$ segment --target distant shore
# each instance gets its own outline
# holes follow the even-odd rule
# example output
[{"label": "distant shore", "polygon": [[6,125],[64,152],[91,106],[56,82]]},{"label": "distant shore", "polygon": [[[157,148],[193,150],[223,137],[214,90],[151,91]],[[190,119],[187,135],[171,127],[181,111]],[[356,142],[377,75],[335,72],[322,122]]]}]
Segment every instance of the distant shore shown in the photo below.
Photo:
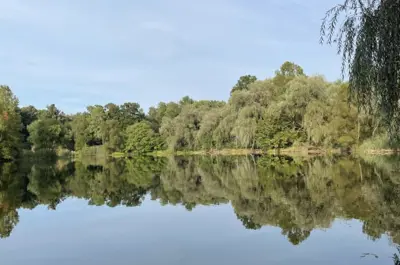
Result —
[{"label": "distant shore", "polygon": [[[207,150],[185,151],[169,151],[167,150],[157,151],[145,154],[145,155],[149,155],[161,157],[170,156],[201,155],[212,155],[216,156],[223,155],[231,156],[240,155],[286,155],[307,156],[326,155],[333,154],[337,154],[344,153],[339,149],[326,149],[311,147],[290,147],[292,148],[278,149],[265,150],[257,149],[213,149]],[[111,155],[115,158],[133,156],[137,154],[131,154],[119,152],[116,152]]]},{"label": "distant shore", "polygon": [[254,149],[217,149],[188,151],[177,151],[163,150],[147,153],[141,153],[139,154],[133,153],[115,152],[107,155],[105,152],[98,152],[92,153],[68,151],[64,150],[53,152],[48,151],[46,152],[41,151],[36,154],[36,152],[29,151],[25,152],[24,156],[29,159],[34,159],[38,157],[54,156],[60,158],[65,158],[70,157],[74,158],[93,157],[100,157],[105,158],[109,157],[118,158],[127,158],[135,156],[153,156],[157,157],[180,156],[231,156],[254,155],[275,155],[298,156],[306,157],[307,156],[342,155],[376,156],[395,155],[400,154],[400,149],[369,149],[365,150],[355,149],[351,150],[331,149],[327,149],[315,147],[305,147],[300,146],[298,147],[293,147],[281,149],[272,149],[268,150]]}]

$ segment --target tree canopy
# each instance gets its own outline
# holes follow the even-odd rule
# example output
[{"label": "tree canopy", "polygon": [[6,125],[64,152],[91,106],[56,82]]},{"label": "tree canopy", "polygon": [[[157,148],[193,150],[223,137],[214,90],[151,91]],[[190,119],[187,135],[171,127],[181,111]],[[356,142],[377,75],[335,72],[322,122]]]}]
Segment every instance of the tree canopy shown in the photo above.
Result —
[{"label": "tree canopy", "polygon": [[162,142],[160,136],[156,133],[153,130],[148,122],[140,122],[129,126],[126,130],[126,137],[125,152],[143,154],[147,153],[162,149]]}]

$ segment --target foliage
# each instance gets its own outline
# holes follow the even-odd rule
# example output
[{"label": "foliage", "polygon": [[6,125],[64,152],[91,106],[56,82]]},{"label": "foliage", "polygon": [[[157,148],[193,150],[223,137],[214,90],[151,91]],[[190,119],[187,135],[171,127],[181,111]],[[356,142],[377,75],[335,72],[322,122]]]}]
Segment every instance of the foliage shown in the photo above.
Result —
[{"label": "foliage", "polygon": [[256,76],[248,75],[244,75],[246,76],[241,76],[240,78],[232,89],[231,92],[231,94],[237,91],[246,90],[250,89],[249,88],[249,85],[253,83],[257,80],[257,78]]},{"label": "foliage", "polygon": [[14,95],[11,90],[8,86],[0,86],[0,160],[12,160],[16,158],[19,152],[20,147],[21,143],[21,118],[18,109],[18,99]]},{"label": "foliage", "polygon": [[321,27],[321,42],[333,43],[337,44],[338,53],[342,55],[342,69],[343,75],[347,71],[349,78],[350,90],[357,103],[369,111],[377,107],[382,114],[386,125],[388,126],[391,139],[396,140],[399,136],[400,122],[399,112],[400,88],[400,15],[400,1],[384,0],[346,0],[343,4],[337,5],[327,12]]},{"label": "foliage", "polygon": [[22,141],[25,146],[26,150],[32,147],[28,141],[29,135],[28,129],[27,127],[36,120],[38,119],[39,111],[33,106],[28,106],[26,107],[22,107],[20,110],[21,119],[22,125],[21,134],[22,132],[23,139]]},{"label": "foliage", "polygon": [[160,136],[154,132],[150,125],[146,122],[140,122],[129,126],[126,130],[126,144],[125,151],[131,153],[138,153],[142,154],[152,152],[161,149],[162,144]]},{"label": "foliage", "polygon": [[129,102],[118,106],[112,103],[110,103],[104,106],[99,105],[89,106],[87,108],[87,112],[76,114],[73,118],[71,124],[71,129],[75,144],[75,150],[80,150],[88,146],[93,146],[104,145],[107,151],[111,153],[112,152],[124,150],[125,146],[125,142],[124,133],[127,127],[145,119],[143,111],[138,103],[133,103]]},{"label": "foliage", "polygon": [[285,61],[287,62],[284,62],[280,68],[280,69],[275,72],[275,77],[273,78],[273,82],[278,86],[283,86],[285,85],[296,77],[301,76],[305,76],[304,71],[300,66],[292,62],[291,62]]},{"label": "foliage", "polygon": [[168,119],[172,119],[179,115],[181,111],[182,106],[180,104],[173,102],[166,103],[162,102],[160,102],[157,107],[151,107],[149,110],[148,115],[148,119],[151,123],[154,131],[159,132],[159,130],[164,118]]},{"label": "foliage", "polygon": [[326,94],[319,100],[314,100],[308,104],[304,118],[304,126],[311,144],[319,146],[342,147],[350,147],[356,143],[362,136],[358,130],[361,125],[356,107],[347,103],[347,92],[348,88],[347,84],[336,83],[329,86]]},{"label": "foliage", "polygon": [[62,144],[63,138],[65,136],[65,132],[61,123],[61,122],[53,118],[46,118],[40,119],[35,121],[31,124],[28,127],[29,136],[28,140],[33,144],[34,149],[55,149],[57,146]]},{"label": "foliage", "polygon": [[[169,150],[193,150],[202,145],[198,140],[200,139],[197,135],[199,132],[203,134],[204,130],[200,132],[201,124],[204,120],[204,117],[209,113],[213,111],[217,111],[225,105],[224,102],[216,101],[208,101],[204,100],[200,101],[191,101],[189,102],[181,100],[181,112],[175,118],[166,117],[164,118],[160,129],[160,133],[165,140]],[[207,137],[204,139],[209,142],[211,138]]]}]

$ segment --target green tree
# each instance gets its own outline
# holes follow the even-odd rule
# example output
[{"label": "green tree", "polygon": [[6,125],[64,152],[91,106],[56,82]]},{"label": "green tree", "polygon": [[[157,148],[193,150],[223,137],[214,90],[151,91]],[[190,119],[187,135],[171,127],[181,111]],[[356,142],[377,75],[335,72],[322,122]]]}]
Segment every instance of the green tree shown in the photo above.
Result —
[{"label": "green tree", "polygon": [[57,108],[54,103],[46,107],[46,109],[40,110],[38,112],[38,118],[45,119],[54,119],[59,121],[63,124],[65,124],[69,119],[65,113]]},{"label": "green tree", "polygon": [[8,86],[0,86],[0,160],[11,160],[16,158],[19,152],[21,144],[22,137],[20,132],[22,127],[21,122],[21,118],[18,109],[18,100],[11,90]]},{"label": "green tree", "polygon": [[45,149],[54,150],[64,142],[65,131],[63,126],[60,121],[53,118],[46,118],[37,120],[28,126],[28,131],[30,135],[28,139],[33,145],[35,150],[40,149]]},{"label": "green tree", "polygon": [[158,133],[164,118],[168,119],[172,119],[179,115],[181,111],[181,105],[177,103],[173,102],[166,103],[162,102],[161,102],[156,106],[158,107],[151,107],[149,110],[147,119],[148,119],[151,124],[153,129]]},{"label": "green tree", "polygon": [[212,110],[211,110],[205,114],[199,130],[196,136],[196,142],[198,143],[195,145],[202,149],[210,149],[214,147],[218,144],[214,141],[213,134],[219,123],[222,117],[221,114],[221,110],[219,109],[214,109]]},{"label": "green tree", "polygon": [[126,130],[126,142],[125,151],[132,153],[148,153],[160,149],[162,144],[159,135],[154,132],[151,127],[147,122],[140,122],[130,126]]},{"label": "green tree", "polygon": [[252,75],[243,75],[245,76],[241,76],[235,85],[232,89],[230,93],[231,93],[231,95],[236,91],[247,90],[249,89],[249,85],[257,81],[257,77]]},{"label": "green tree", "polygon": [[88,113],[79,113],[75,115],[74,116],[71,123],[71,129],[73,138],[75,143],[74,148],[76,150],[80,150],[86,146],[92,139],[91,135],[88,128],[89,126],[89,117]]},{"label": "green tree", "polygon": [[221,110],[221,119],[213,132],[213,142],[215,143],[215,147],[219,149],[225,148],[228,147],[234,147],[234,141],[235,137],[232,134],[233,129],[235,122],[237,118],[237,113],[232,107],[228,106]]},{"label": "green tree", "polygon": [[124,137],[124,133],[127,127],[145,119],[145,114],[138,103],[127,102],[121,105],[117,105],[113,103],[109,103],[104,106],[96,105],[87,107],[87,112],[76,114],[70,123],[67,123],[67,129],[70,127],[72,131],[68,130],[67,136],[72,140],[68,142],[75,142],[75,149],[80,150],[86,146],[102,146],[107,153],[124,150],[124,146],[125,142]]},{"label": "green tree", "polygon": [[27,127],[36,120],[38,119],[38,117],[39,111],[33,106],[28,106],[26,107],[22,107],[20,110],[21,119],[22,123],[22,127],[21,131],[23,139],[22,141],[24,145],[24,148],[28,149],[31,147],[29,142],[28,141],[29,133]]},{"label": "green tree", "polygon": [[191,150],[195,149],[196,145],[195,141],[197,132],[200,128],[201,118],[201,113],[194,106],[190,104],[185,106],[182,111],[178,116],[173,119],[165,120],[165,121],[160,129],[160,133],[165,137],[167,143],[170,150]]},{"label": "green tree", "polygon": [[254,104],[253,106],[247,106],[241,109],[236,120],[231,132],[231,135],[235,137],[235,143],[236,147],[247,148],[255,148],[256,144],[256,137],[255,139],[256,134],[257,124],[262,110],[258,104]]},{"label": "green tree", "polygon": [[104,143],[103,140],[103,131],[102,129],[106,120],[106,115],[104,107],[100,105],[93,105],[95,106],[91,106],[87,107],[89,117],[88,118],[88,122],[89,122],[87,130],[90,135],[90,140],[87,145],[100,145]]},{"label": "green tree", "polygon": [[180,105],[189,105],[194,103],[194,100],[188,96],[184,96],[179,102]]},{"label": "green tree", "polygon": [[359,119],[357,108],[348,102],[347,99],[348,86],[345,84],[338,84],[330,86],[323,98],[319,100],[313,100],[308,104],[303,123],[308,136],[309,140],[312,145],[320,145],[330,147],[339,147],[348,148],[363,140],[360,126],[364,126]]},{"label": "green tree", "polygon": [[[164,117],[160,130],[161,136],[165,139],[168,149],[176,151],[177,150],[194,150],[200,148],[203,144],[201,140],[196,136],[199,132],[205,117],[211,110],[218,111],[226,104],[224,102],[216,101],[201,100],[183,104],[181,111],[178,116],[174,117],[175,118]],[[203,139],[208,142],[209,139]]]},{"label": "green tree", "polygon": [[275,76],[273,80],[275,84],[281,87],[285,85],[296,77],[301,76],[305,76],[303,69],[298,65],[292,62],[287,61],[281,65],[280,69],[275,72]]},{"label": "green tree", "polygon": [[138,103],[137,103],[128,102],[121,105],[120,106],[121,117],[118,119],[121,124],[124,130],[127,126],[137,123],[145,119],[145,115],[143,111]]}]

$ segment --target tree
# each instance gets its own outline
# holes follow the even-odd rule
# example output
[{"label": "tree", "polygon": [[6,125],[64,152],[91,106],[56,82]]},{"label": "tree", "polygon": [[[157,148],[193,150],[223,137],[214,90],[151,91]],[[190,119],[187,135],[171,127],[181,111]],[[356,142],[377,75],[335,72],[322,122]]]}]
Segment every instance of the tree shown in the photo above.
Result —
[{"label": "tree", "polygon": [[105,121],[106,121],[106,115],[104,107],[100,105],[93,105],[95,106],[91,106],[87,107],[88,113],[88,122],[89,122],[87,130],[90,135],[90,138],[89,145],[100,145],[104,143],[103,140],[103,133],[102,129]]},{"label": "tree", "polygon": [[349,87],[351,95],[360,107],[369,110],[376,104],[383,115],[385,123],[388,127],[392,141],[399,140],[400,118],[399,112],[400,88],[400,1],[394,0],[347,0],[342,4],[338,5],[327,11],[326,15],[321,26],[321,43],[337,44],[338,53],[342,55],[342,73],[349,75]]},{"label": "tree", "polygon": [[213,133],[213,142],[215,142],[215,147],[219,149],[229,147],[233,147],[234,143],[233,142],[235,138],[232,134],[233,127],[237,118],[237,112],[231,107],[230,106],[223,108],[221,111],[221,120],[215,129]]},{"label": "tree", "polygon": [[140,121],[144,120],[145,116],[144,112],[143,111],[138,103],[127,102],[120,106],[121,117],[119,119],[124,130],[127,126],[128,126]]},{"label": "tree", "polygon": [[124,135],[123,137],[124,129],[121,123],[120,123],[116,120],[106,120],[103,125],[102,127],[102,131],[103,135],[102,138],[103,144],[106,148],[108,152],[114,152],[123,150],[124,146]]},{"label": "tree", "polygon": [[111,119],[118,120],[120,118],[121,114],[120,107],[117,105],[113,103],[109,103],[104,106],[105,114],[107,120],[113,120]]},{"label": "tree", "polygon": [[14,95],[11,90],[8,86],[0,86],[0,160],[11,160],[16,158],[19,152],[21,141],[21,118],[18,109],[18,99]]},{"label": "tree", "polygon": [[145,114],[138,103],[127,102],[122,105],[117,105],[113,103],[109,103],[104,106],[100,105],[96,105],[87,107],[87,112],[76,114],[70,125],[72,129],[73,141],[75,141],[75,148],[78,150],[86,146],[103,146],[107,152],[123,151],[124,147],[124,133],[127,127],[145,119]]},{"label": "tree", "polygon": [[285,85],[290,81],[296,77],[301,76],[305,76],[303,69],[298,65],[292,62],[287,61],[281,65],[280,69],[275,72],[275,76],[273,80],[275,84],[281,87]]},{"label": "tree", "polygon": [[199,130],[196,136],[196,142],[197,140],[196,146],[197,146],[202,149],[209,149],[217,146],[213,138],[213,133],[218,125],[222,117],[221,114],[221,110],[219,109],[214,109],[212,110],[211,110],[205,114]]},{"label": "tree", "polygon": [[56,104],[50,104],[52,105],[48,105],[45,110],[42,110],[40,114],[41,116],[41,118],[45,118],[54,119],[60,120],[60,117],[64,115],[65,114],[54,105]]},{"label": "tree", "polygon": [[91,135],[88,129],[89,125],[89,117],[88,113],[79,113],[75,115],[74,116],[71,123],[71,125],[72,135],[75,143],[74,148],[76,150],[80,150],[83,148],[92,140]]},{"label": "tree", "polygon": [[188,96],[184,96],[179,102],[180,105],[189,105],[194,103],[194,100]]},{"label": "tree", "polygon": [[188,104],[183,107],[181,112],[178,116],[173,119],[165,119],[165,121],[160,129],[161,135],[165,137],[168,146],[170,150],[194,150],[196,146],[196,135],[200,127],[201,120],[202,114],[193,104]]},{"label": "tree", "polygon": [[[207,113],[212,110],[215,111],[220,111],[225,104],[224,102],[218,101],[201,100],[183,104],[181,111],[178,116],[172,118],[165,116],[160,129],[160,133],[165,140],[167,145],[170,150],[194,150],[201,147],[203,143],[197,136]],[[204,141],[210,140],[208,137],[208,140],[204,139]],[[201,132],[205,134],[205,131]]]},{"label": "tree", "polygon": [[245,76],[241,76],[235,85],[232,89],[230,93],[232,94],[233,93],[236,91],[247,90],[249,89],[249,85],[257,81],[257,77],[252,75],[243,75]]},{"label": "tree", "polygon": [[132,153],[138,153],[142,154],[151,152],[157,150],[161,149],[162,144],[161,139],[158,134],[155,133],[147,122],[140,122],[130,126],[126,130],[126,144],[125,151]]},{"label": "tree", "polygon": [[239,111],[238,116],[232,129],[231,135],[235,137],[235,143],[236,147],[247,148],[254,148],[256,141],[255,135],[256,136],[257,123],[259,119],[262,108],[257,104],[253,104],[253,106],[247,106],[243,108]]},{"label": "tree", "polygon": [[[296,142],[304,142],[305,138],[304,123],[304,115],[309,104],[314,101],[320,101],[325,94],[329,84],[321,77],[294,76],[289,75],[291,80],[285,84],[280,94],[274,92],[270,93],[276,95],[274,99],[268,105],[262,113],[261,118],[262,120],[257,124],[256,137],[257,146],[262,149],[277,148],[283,148],[291,146]],[[276,87],[271,87],[271,89],[276,89]]]},{"label": "tree", "polygon": [[51,118],[41,119],[37,120],[28,126],[28,131],[30,135],[28,139],[32,144],[35,150],[40,149],[48,149],[53,150],[64,142],[65,131],[61,122],[55,119]]},{"label": "tree", "polygon": [[253,230],[257,230],[261,229],[262,225],[257,224],[252,221],[251,218],[250,218],[246,216],[241,216],[237,214],[236,215],[238,220],[240,220],[245,228],[248,229]]},{"label": "tree", "polygon": [[153,129],[155,132],[159,132],[162,122],[164,118],[171,119],[176,118],[174,117],[178,116],[181,111],[182,106],[180,104],[173,102],[166,103],[162,102],[160,102],[157,107],[150,107],[147,118],[151,124]]},{"label": "tree", "polygon": [[356,107],[352,104],[348,104],[347,100],[348,84],[339,83],[334,85],[330,86],[329,90],[324,91],[326,94],[319,100],[311,100],[307,107],[304,117],[303,125],[307,133],[310,144],[319,146],[348,148],[355,144],[359,141],[364,140],[361,134],[362,128],[359,127],[362,126]]},{"label": "tree", "polygon": [[33,106],[29,106],[25,107],[22,107],[20,110],[21,119],[22,123],[22,127],[21,131],[23,139],[23,143],[28,150],[30,148],[30,144],[28,141],[29,133],[27,127],[36,120],[38,119],[39,111]]}]

